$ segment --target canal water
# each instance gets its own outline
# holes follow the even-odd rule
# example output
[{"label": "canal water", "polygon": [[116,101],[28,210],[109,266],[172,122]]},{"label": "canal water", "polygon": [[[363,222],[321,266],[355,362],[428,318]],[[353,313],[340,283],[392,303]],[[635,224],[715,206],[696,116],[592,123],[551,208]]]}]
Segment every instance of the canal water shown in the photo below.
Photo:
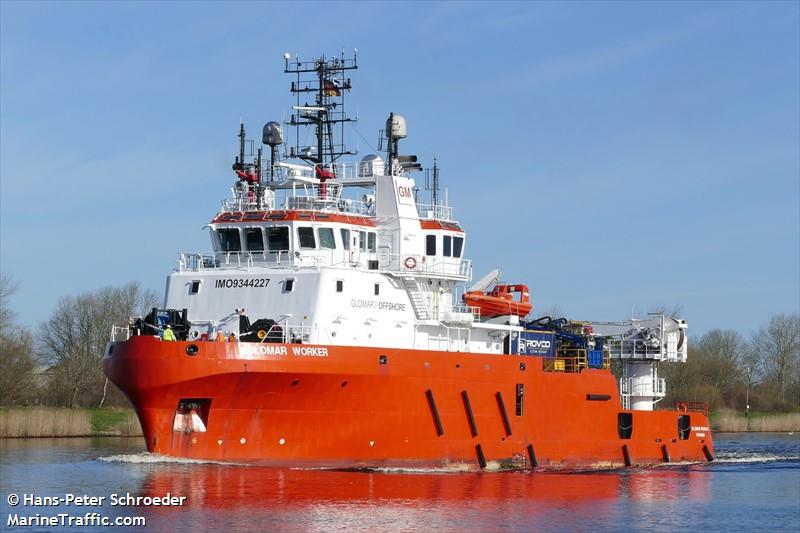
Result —
[{"label": "canal water", "polygon": [[[110,528],[93,525],[106,518],[116,531],[464,531],[645,531],[800,531],[800,434],[719,434],[715,436],[717,460],[709,464],[691,464],[597,472],[529,472],[334,471],[286,469],[168,459],[146,453],[141,439],[102,438],[88,439],[0,439],[0,514],[2,531],[90,531]],[[166,505],[153,505],[155,499],[169,495]],[[50,505],[32,497],[51,497]],[[145,526],[126,525],[143,518]]]}]

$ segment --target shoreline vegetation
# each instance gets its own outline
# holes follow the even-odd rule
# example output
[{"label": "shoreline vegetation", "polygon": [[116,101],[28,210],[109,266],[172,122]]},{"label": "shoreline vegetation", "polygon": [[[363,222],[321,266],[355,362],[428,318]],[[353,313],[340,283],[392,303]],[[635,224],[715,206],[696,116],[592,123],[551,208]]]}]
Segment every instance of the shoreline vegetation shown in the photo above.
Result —
[{"label": "shoreline vegetation", "polygon": [[143,435],[137,416],[132,409],[114,408],[97,409],[81,408],[25,407],[0,408],[0,438],[106,437],[135,437]]},{"label": "shoreline vegetation", "polygon": [[[0,408],[0,438],[43,438],[66,437],[135,437],[142,436],[142,430],[134,411],[130,409],[116,408],[91,408],[15,407],[13,408]],[[747,418],[743,413],[731,410],[723,409],[711,413],[712,431],[720,432],[800,432],[800,412],[790,413],[752,413]]]},{"label": "shoreline vegetation", "polygon": [[800,432],[800,413],[774,413],[752,412],[747,416],[743,413],[727,409],[723,409],[710,413],[712,431],[723,432]]}]

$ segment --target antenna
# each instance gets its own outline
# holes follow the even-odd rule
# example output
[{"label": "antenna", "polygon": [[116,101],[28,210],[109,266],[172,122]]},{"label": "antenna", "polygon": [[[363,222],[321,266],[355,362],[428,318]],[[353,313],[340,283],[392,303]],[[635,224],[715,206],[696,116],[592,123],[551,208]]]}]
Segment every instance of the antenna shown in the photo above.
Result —
[{"label": "antenna", "polygon": [[435,157],[432,172],[433,176],[432,193],[432,205],[435,207],[438,203],[439,177],[439,168],[437,164],[437,160]]},{"label": "antenna", "polygon": [[[347,116],[344,109],[345,94],[352,89],[351,79],[345,76],[348,71],[357,69],[355,51],[352,59],[343,56],[330,58],[324,56],[312,61],[302,61],[298,58],[292,63],[284,54],[285,66],[285,73],[296,75],[296,80],[291,83],[290,91],[297,96],[297,103],[287,125],[295,127],[295,145],[291,147],[290,155],[308,162],[319,168],[331,167],[335,174],[334,162],[343,155],[353,155],[357,153],[347,150],[344,144],[344,123],[357,121]],[[301,127],[310,127],[314,129],[316,140],[315,146],[299,146],[299,131]],[[300,94],[315,95],[314,102],[301,105]]]},{"label": "antenna", "polygon": [[246,139],[245,128],[243,120],[240,117],[240,130],[238,135],[240,143],[239,155],[236,159],[233,168],[235,170],[244,170],[245,144]]}]

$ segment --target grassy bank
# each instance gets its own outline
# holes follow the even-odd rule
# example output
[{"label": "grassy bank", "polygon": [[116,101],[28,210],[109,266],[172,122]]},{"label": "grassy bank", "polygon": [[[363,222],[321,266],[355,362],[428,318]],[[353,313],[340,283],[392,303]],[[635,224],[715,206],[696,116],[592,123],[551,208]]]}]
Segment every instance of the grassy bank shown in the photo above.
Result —
[{"label": "grassy bank", "polygon": [[79,409],[32,407],[0,409],[0,438],[57,437],[116,436],[142,436],[142,431],[135,413],[128,409]]},{"label": "grassy bank", "polygon": [[749,419],[742,413],[730,410],[719,410],[711,414],[711,425],[713,430],[723,432],[743,432],[747,431],[758,432],[800,432],[800,413],[764,413],[758,412],[750,413]]}]

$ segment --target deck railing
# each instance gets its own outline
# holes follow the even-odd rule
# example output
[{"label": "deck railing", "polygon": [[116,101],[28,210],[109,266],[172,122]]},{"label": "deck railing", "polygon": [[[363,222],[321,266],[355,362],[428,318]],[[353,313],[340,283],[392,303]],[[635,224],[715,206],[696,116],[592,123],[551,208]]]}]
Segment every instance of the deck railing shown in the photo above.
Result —
[{"label": "deck railing", "polygon": [[423,275],[438,275],[466,280],[471,279],[472,275],[472,264],[470,259],[443,259],[419,255],[393,254],[382,254],[379,250],[378,257],[380,269],[406,276]]},{"label": "deck railing", "polygon": [[122,342],[126,341],[130,338],[131,332],[129,326],[116,326],[112,325],[112,328],[110,338],[111,342]]}]

